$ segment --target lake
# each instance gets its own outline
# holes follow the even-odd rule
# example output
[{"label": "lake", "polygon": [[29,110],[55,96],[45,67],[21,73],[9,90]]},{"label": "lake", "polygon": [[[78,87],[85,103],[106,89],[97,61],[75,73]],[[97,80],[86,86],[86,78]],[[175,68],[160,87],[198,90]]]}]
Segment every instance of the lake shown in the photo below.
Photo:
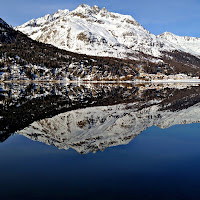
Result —
[{"label": "lake", "polygon": [[87,84],[48,83],[0,83],[0,153],[1,157],[0,176],[1,199],[17,200],[26,199],[36,200],[45,199],[72,199],[76,200],[89,199],[153,199],[200,199],[200,114],[200,86],[195,84]]}]

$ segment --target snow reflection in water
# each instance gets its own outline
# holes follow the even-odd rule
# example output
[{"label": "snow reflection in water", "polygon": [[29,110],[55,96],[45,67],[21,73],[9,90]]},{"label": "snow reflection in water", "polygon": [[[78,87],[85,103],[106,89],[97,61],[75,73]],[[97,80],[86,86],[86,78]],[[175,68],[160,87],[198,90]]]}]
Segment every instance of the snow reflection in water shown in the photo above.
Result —
[{"label": "snow reflection in water", "polygon": [[12,133],[16,132],[33,140],[39,141],[49,145],[53,145],[61,149],[67,149],[72,148],[82,154],[86,154],[90,152],[102,151],[108,147],[116,146],[124,144],[127,144],[143,131],[154,125],[164,129],[177,124],[188,124],[200,122],[200,87],[197,85],[177,85],[172,84],[158,85],[136,85],[132,84],[124,85],[104,85],[100,84],[76,85],[54,84],[51,83],[41,84],[32,83],[27,85],[7,84],[1,84],[1,106],[2,110],[1,123],[1,135],[2,141],[6,140]]}]

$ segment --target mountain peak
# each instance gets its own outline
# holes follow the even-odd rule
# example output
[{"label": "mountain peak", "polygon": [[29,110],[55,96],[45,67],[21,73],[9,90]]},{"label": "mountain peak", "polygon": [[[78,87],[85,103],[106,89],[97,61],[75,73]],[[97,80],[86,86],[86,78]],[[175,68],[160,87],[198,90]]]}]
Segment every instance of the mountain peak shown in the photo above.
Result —
[{"label": "mountain peak", "polygon": [[101,9],[96,5],[95,4],[92,8],[94,11],[99,12],[100,12]]},{"label": "mountain peak", "polygon": [[196,37],[183,36],[179,36],[174,34],[170,32],[165,32],[161,34],[160,33],[159,37],[166,38],[164,39],[169,38],[178,39],[176,38],[187,40],[185,41],[198,40],[200,39]]},{"label": "mountain peak", "polygon": [[53,14],[57,14],[62,13],[60,14],[67,13],[65,14],[69,13],[69,10],[68,9],[64,9],[64,10],[59,9]]},{"label": "mountain peak", "polygon": [[174,36],[176,35],[170,32],[166,31],[167,32],[163,32],[163,33],[159,35],[162,36]]},{"label": "mountain peak", "polygon": [[168,40],[172,39],[175,40],[177,39],[177,35],[173,34],[174,33],[168,32],[167,31],[159,35],[158,36],[158,37]]},{"label": "mountain peak", "polygon": [[165,32],[157,36],[169,42],[177,48],[181,50],[191,54],[194,55],[199,56],[200,54],[200,38],[184,36],[179,36],[174,34],[170,32]]},{"label": "mountain peak", "polygon": [[77,7],[80,8],[78,7],[82,8],[91,8],[91,6],[87,4],[82,4]]},{"label": "mountain peak", "polygon": [[159,35],[165,35],[172,34],[170,32],[166,31],[161,34]]},{"label": "mountain peak", "polygon": [[92,10],[91,6],[90,6],[86,4],[82,4],[80,5],[73,11],[78,12],[83,11]]},{"label": "mountain peak", "polygon": [[79,5],[76,9],[71,12],[74,13],[80,13],[84,15],[86,14],[87,15],[96,15],[101,12],[101,14],[107,15],[106,14],[110,12],[104,7],[102,9],[96,5],[95,4],[92,8],[90,5],[84,4],[80,4],[82,5]]},{"label": "mountain peak", "polygon": [[108,11],[104,6],[101,10],[102,12],[107,13]]},{"label": "mountain peak", "polygon": [[70,11],[68,9],[64,9],[64,10],[59,9],[58,11],[53,14],[52,13],[53,19],[56,19],[60,17],[65,16],[68,14],[69,14]]}]

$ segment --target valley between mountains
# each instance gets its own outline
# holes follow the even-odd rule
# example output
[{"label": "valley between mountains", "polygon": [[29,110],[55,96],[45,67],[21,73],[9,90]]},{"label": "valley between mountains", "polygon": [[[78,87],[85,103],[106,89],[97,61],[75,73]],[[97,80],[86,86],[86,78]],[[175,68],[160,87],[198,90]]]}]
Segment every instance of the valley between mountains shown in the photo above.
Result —
[{"label": "valley between mountains", "polygon": [[6,23],[3,19],[0,19],[0,80],[3,81],[107,81],[173,81],[187,81],[198,82],[200,74],[200,38],[178,36],[168,32],[158,35],[152,34],[141,25],[131,16],[110,12],[105,8],[100,8],[97,6],[90,7],[89,5],[83,4],[72,11],[67,10],[59,10],[52,14],[48,14],[43,17],[37,19],[33,19],[20,26],[14,28]]}]

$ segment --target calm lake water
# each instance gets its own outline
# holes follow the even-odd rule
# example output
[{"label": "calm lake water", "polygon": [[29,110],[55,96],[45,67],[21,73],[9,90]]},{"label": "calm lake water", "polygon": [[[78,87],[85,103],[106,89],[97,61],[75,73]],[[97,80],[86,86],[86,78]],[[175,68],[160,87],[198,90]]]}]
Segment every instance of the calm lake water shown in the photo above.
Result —
[{"label": "calm lake water", "polygon": [[126,84],[122,85],[110,84],[99,84],[73,85],[46,83],[18,84],[6,84],[0,83],[0,155],[1,159],[0,170],[0,183],[1,199],[19,200],[24,199],[38,200],[43,199],[72,199],[76,200],[89,199],[171,199],[200,199],[200,91],[200,86],[183,84],[142,85]]}]

